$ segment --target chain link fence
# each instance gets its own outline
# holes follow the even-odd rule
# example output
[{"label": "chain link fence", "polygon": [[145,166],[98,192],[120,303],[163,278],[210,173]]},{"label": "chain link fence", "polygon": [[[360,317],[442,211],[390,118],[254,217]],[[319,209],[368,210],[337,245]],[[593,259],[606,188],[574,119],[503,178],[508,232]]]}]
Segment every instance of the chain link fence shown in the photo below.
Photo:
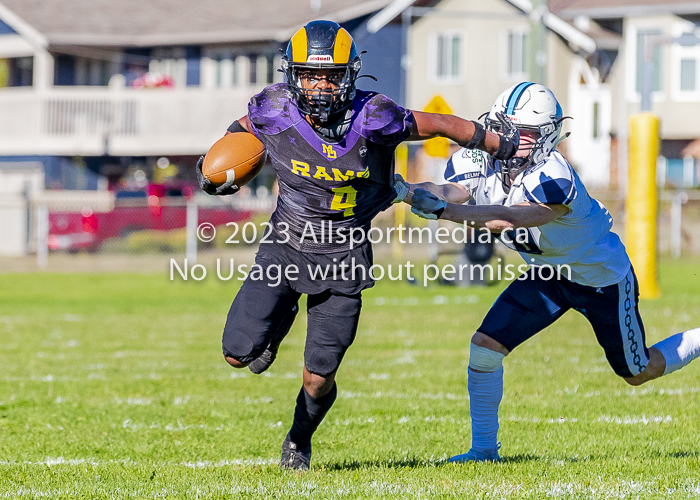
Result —
[{"label": "chain link fence", "polygon": [[117,254],[128,255],[155,254],[186,255],[195,260],[197,251],[211,249],[226,245],[226,238],[219,237],[208,240],[208,235],[215,231],[224,234],[231,233],[231,225],[267,220],[274,207],[274,198],[270,196],[262,198],[211,197],[206,195],[184,196],[158,196],[141,191],[125,192],[89,199],[38,199],[33,210],[36,221],[36,248],[40,263],[45,265],[45,260],[55,253]]},{"label": "chain link fence", "polygon": [[[35,200],[27,222],[28,227],[29,251],[37,255],[40,268],[44,267],[53,254],[85,254],[109,257],[116,256],[165,255],[188,258],[191,263],[196,261],[197,253],[238,248],[254,249],[264,234],[263,228],[275,206],[275,195],[215,197],[197,193],[193,196],[158,196],[141,193],[120,194],[92,192],[92,196],[77,192],[71,197],[64,193],[47,191],[45,195]],[[675,257],[700,254],[700,192],[695,190],[665,190],[660,192],[657,225],[657,248],[660,253],[667,253]],[[624,202],[616,196],[600,196],[615,218],[614,230],[624,238]],[[453,245],[449,248],[428,247],[429,259],[435,260],[437,254],[446,255],[460,250]],[[394,226],[393,213],[384,212],[375,222],[381,226]],[[423,224],[425,220],[408,221],[410,225]],[[421,254],[425,256],[425,247],[418,245]],[[237,236],[231,237],[237,229]]]}]

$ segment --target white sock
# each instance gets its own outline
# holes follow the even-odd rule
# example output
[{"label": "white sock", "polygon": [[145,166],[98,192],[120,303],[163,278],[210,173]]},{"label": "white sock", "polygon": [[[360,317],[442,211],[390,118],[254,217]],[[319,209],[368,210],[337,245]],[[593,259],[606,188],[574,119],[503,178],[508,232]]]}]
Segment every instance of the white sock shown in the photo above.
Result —
[{"label": "white sock", "polygon": [[700,356],[700,328],[696,328],[672,336],[665,339],[652,346],[658,349],[662,354],[666,362],[666,367],[664,373],[666,375],[682,368],[696,358]]},{"label": "white sock", "polygon": [[470,400],[470,409],[472,428],[472,449],[481,452],[490,451],[497,448],[497,434],[499,426],[498,417],[498,410],[503,394],[503,366],[493,373],[479,373],[468,369],[468,389]]}]

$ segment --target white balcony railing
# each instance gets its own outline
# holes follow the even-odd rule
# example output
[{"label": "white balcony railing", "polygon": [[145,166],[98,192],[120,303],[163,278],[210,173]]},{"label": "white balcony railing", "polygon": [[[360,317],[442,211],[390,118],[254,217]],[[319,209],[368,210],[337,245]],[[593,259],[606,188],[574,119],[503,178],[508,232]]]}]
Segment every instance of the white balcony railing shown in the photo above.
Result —
[{"label": "white balcony railing", "polygon": [[232,121],[246,114],[248,99],[262,88],[212,89],[191,88],[181,89],[148,89],[77,87],[58,87],[40,92],[31,88],[14,88],[0,90],[0,155],[77,155],[92,156],[109,155],[120,156],[202,154],[223,134]]}]

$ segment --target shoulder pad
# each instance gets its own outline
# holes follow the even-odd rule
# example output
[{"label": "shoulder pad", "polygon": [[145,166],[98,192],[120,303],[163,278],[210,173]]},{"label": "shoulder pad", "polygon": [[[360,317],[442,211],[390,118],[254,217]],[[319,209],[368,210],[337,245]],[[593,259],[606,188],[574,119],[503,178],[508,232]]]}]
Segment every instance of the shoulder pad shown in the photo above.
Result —
[{"label": "shoulder pad", "polygon": [[524,193],[528,200],[535,203],[552,204],[568,204],[575,199],[577,193],[574,174],[571,167],[561,155],[552,153],[548,156],[546,160],[527,170],[524,175],[522,181]]},{"label": "shoulder pad", "polygon": [[485,166],[488,162],[487,155],[479,150],[462,148],[453,154],[451,158],[448,160],[444,176],[445,180],[452,182],[458,182],[480,177],[484,175],[485,170]]},{"label": "shoulder pad", "polygon": [[382,94],[357,90],[353,109],[359,116],[353,127],[365,138],[374,142],[387,145],[396,145],[403,141],[410,136],[413,125],[413,116],[411,111],[400,106],[386,96]]},{"label": "shoulder pad", "polygon": [[280,83],[265,88],[258,94],[252,97],[248,105],[248,115],[255,131],[262,134],[271,135],[278,133],[289,128],[292,124],[290,112],[291,103],[287,95],[285,84]]}]

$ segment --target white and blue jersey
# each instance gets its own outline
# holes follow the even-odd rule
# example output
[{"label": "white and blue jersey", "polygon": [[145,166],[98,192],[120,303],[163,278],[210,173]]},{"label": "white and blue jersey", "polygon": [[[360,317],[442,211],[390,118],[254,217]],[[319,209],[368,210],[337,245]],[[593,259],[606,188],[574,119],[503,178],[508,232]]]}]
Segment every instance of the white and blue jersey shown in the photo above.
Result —
[{"label": "white and blue jersey", "polygon": [[649,353],[646,344],[643,323],[638,311],[638,285],[625,249],[618,236],[612,232],[612,217],[601,203],[590,197],[577,175],[561,154],[554,151],[542,162],[526,169],[517,176],[507,193],[495,169],[495,160],[480,151],[463,149],[454,154],[447,164],[445,179],[463,185],[478,205],[498,205],[511,206],[526,202],[565,205],[571,209],[568,213],[542,226],[530,228],[527,241],[518,243],[513,237],[502,241],[519,252],[526,261],[536,266],[568,266],[571,270],[570,279],[565,269],[557,279],[546,279],[534,272],[529,272],[513,281],[498,298],[477,330],[502,344],[510,351],[554,322],[571,308],[583,314],[591,324],[613,370],[622,377],[631,377],[643,372],[647,365]]},{"label": "white and blue jersey", "polygon": [[611,231],[613,220],[605,206],[590,196],[574,170],[560,153],[553,151],[545,161],[527,168],[515,178],[509,191],[505,190],[500,177],[495,170],[497,160],[478,150],[461,149],[455,153],[447,163],[445,180],[458,183],[465,187],[477,205],[496,205],[511,206],[526,202],[549,204],[562,204],[571,208],[568,213],[545,225],[529,228],[527,242],[520,237],[503,238],[503,242],[511,248],[518,251],[527,262],[536,266],[570,266],[572,282],[591,287],[605,287],[619,282],[625,278],[631,265],[624,246],[617,235]]}]

